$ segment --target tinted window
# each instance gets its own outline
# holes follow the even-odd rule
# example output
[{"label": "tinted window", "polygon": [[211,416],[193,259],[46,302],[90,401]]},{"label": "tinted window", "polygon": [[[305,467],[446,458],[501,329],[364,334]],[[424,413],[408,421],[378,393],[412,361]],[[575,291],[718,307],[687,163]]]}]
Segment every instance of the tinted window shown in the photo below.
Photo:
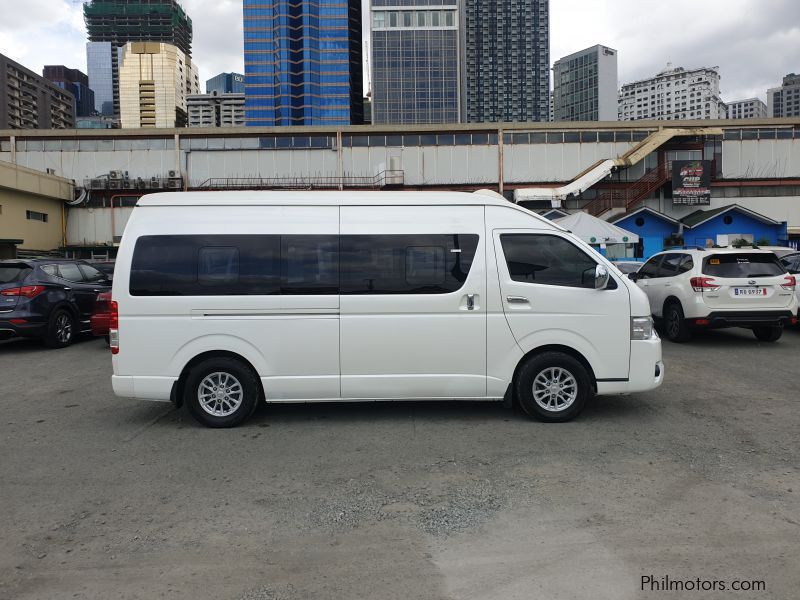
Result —
[{"label": "tinted window", "polygon": [[785,269],[791,273],[796,274],[800,269],[800,256],[788,256],[781,259],[781,263],[782,263]]},{"label": "tinted window", "polygon": [[660,255],[650,259],[650,260],[646,262],[638,272],[639,278],[655,278],[659,276],[659,266],[662,256]]},{"label": "tinted window", "polygon": [[58,276],[58,267],[55,265],[44,265],[40,267],[42,271],[51,276]]},{"label": "tinted window", "polygon": [[269,295],[278,294],[280,290],[280,236],[260,235],[208,235],[204,236],[144,236],[137,240],[131,267],[130,292],[134,296],[231,295]]},{"label": "tinted window", "polygon": [[691,271],[694,267],[693,259],[690,254],[685,256],[679,267],[679,272],[684,273]]},{"label": "tinted window", "polygon": [[31,269],[23,266],[0,266],[0,284],[21,281],[31,272]]},{"label": "tinted window", "polygon": [[101,272],[97,269],[88,265],[79,264],[80,270],[81,270],[86,281],[91,283],[102,282],[106,281],[106,276]]},{"label": "tinted window", "polygon": [[282,236],[281,251],[281,294],[338,294],[339,286],[339,267],[338,236],[318,235],[290,235]]},{"label": "tinted window", "polygon": [[596,261],[570,242],[555,236],[527,234],[503,234],[500,238],[511,278],[515,281],[561,286],[578,287],[594,287]]},{"label": "tinted window", "polygon": [[341,237],[341,294],[434,294],[455,292],[460,289],[468,276],[477,248],[479,236],[475,234],[433,234],[427,235],[355,235]]},{"label": "tinted window", "polygon": [[756,277],[777,276],[786,272],[775,255],[770,253],[759,254],[733,253],[712,255],[705,259],[703,265],[703,273],[707,275],[726,278],[739,278]]},{"label": "tinted window", "polygon": [[664,254],[660,269],[660,277],[673,277],[678,275],[681,273],[680,269],[680,265],[684,258],[684,254]]},{"label": "tinted window", "polygon": [[59,276],[63,279],[73,282],[78,282],[83,283],[84,280],[81,272],[77,265],[73,263],[58,263]]}]

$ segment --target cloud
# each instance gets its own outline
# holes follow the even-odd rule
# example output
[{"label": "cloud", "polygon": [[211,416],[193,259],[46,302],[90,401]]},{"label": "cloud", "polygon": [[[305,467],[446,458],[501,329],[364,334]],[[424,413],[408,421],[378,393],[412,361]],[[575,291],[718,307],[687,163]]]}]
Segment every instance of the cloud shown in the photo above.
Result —
[{"label": "cloud", "polygon": [[[194,40],[193,45],[193,59],[200,68],[201,83],[221,72],[236,72],[243,73],[244,64],[243,49],[243,41],[242,4],[241,0],[184,0],[182,4],[193,21]],[[200,85],[205,92],[204,84]]]}]

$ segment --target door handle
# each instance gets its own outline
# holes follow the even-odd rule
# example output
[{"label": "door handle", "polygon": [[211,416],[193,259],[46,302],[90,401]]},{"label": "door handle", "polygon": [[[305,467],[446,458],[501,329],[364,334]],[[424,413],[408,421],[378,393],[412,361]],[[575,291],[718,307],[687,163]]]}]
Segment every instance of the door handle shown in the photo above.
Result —
[{"label": "door handle", "polygon": [[528,298],[519,296],[507,296],[506,300],[510,304],[529,304],[529,302]]},{"label": "door handle", "polygon": [[470,311],[474,310],[475,306],[474,300],[476,295],[472,294],[468,294],[467,297],[467,310],[471,310]]}]

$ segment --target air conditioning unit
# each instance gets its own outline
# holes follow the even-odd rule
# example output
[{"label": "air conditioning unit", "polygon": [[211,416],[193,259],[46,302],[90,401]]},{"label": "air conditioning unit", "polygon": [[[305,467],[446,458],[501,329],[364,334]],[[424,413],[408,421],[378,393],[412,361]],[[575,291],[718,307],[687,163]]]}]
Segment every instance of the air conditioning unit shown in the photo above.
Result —
[{"label": "air conditioning unit", "polygon": [[150,187],[153,189],[160,189],[163,187],[162,182],[159,178],[157,178],[153,177],[150,182]]},{"label": "air conditioning unit", "polygon": [[114,180],[121,180],[123,177],[123,173],[120,171],[110,171],[109,175],[109,179]]},{"label": "air conditioning unit", "polygon": [[106,189],[107,179],[96,178],[98,179],[90,179],[90,189]]},{"label": "air conditioning unit", "polygon": [[108,181],[108,189],[117,189],[115,190],[121,189],[122,185],[122,184],[121,180],[112,180],[114,179]]},{"label": "air conditioning unit", "polygon": [[182,179],[179,178],[169,179],[168,185],[169,189],[182,189],[183,185]]},{"label": "air conditioning unit", "polygon": [[170,170],[168,174],[169,178],[176,178],[180,177],[180,173],[178,171],[174,170]]},{"label": "air conditioning unit", "polygon": [[135,188],[140,189],[144,189],[145,187],[145,182],[143,178],[139,177],[136,180]]}]

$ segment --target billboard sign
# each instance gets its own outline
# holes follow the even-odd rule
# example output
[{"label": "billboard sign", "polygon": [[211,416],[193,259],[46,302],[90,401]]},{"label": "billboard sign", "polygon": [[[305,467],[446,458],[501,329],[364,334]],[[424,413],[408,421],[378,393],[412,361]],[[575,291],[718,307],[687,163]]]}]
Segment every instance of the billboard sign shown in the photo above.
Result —
[{"label": "billboard sign", "polygon": [[673,162],[672,185],[673,205],[709,205],[711,197],[711,188],[710,190],[712,161],[702,160],[677,160]]}]

